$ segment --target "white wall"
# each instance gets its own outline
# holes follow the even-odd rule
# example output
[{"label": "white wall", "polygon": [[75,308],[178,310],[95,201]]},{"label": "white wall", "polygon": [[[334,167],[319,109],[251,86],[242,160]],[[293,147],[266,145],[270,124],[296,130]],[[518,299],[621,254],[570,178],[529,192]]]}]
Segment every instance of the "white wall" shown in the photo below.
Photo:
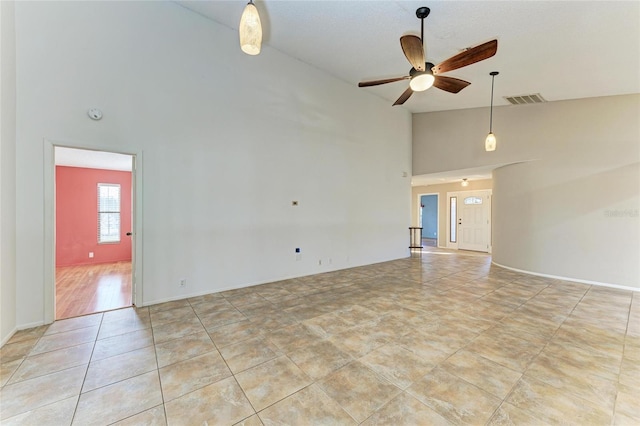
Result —
[{"label": "white wall", "polygon": [[[592,282],[640,288],[640,230],[638,212],[640,201],[640,168],[638,163],[613,167],[608,170],[578,171],[573,167],[566,170],[553,160],[517,164],[498,169],[494,173],[493,205],[494,209],[494,262],[522,270]],[[585,157],[578,156],[576,162],[587,162]]]},{"label": "white wall", "polygon": [[[494,130],[498,138],[498,149],[493,153],[483,153],[485,130],[481,124],[487,115],[487,108],[414,115],[414,168],[419,174],[440,171],[447,168],[457,169],[532,160],[499,168],[493,172],[493,262],[510,267],[536,273],[625,287],[640,288],[640,173],[640,95],[627,95],[520,106],[511,106],[494,108]],[[439,147],[446,143],[447,149],[432,149],[431,140]],[[457,157],[448,155],[447,150],[460,153]]]},{"label": "white wall", "polygon": [[[43,138],[127,152],[143,151],[143,225],[144,304],[408,256],[410,180],[402,172],[411,173],[411,116],[406,110],[391,108],[383,101],[266,46],[257,58],[241,54],[235,32],[169,2],[22,2],[16,5],[18,68],[17,226],[18,324],[42,321],[43,250]],[[105,117],[96,123],[85,116],[89,107],[101,107]],[[302,261],[295,261],[294,248],[302,248]],[[182,277],[189,281],[184,291],[177,285]]]},{"label": "white wall", "polygon": [[14,1],[0,1],[0,158],[0,333],[0,346],[10,337],[16,326],[16,206],[16,169],[15,165],[16,145],[16,92],[15,88],[16,68]]}]

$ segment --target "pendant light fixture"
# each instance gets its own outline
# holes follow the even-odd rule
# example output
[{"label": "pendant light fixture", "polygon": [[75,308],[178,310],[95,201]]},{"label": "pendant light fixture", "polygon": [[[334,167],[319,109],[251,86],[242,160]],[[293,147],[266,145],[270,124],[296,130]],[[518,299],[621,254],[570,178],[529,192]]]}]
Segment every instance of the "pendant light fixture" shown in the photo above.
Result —
[{"label": "pendant light fixture", "polygon": [[461,186],[466,187],[470,184],[469,183],[467,179],[468,178],[463,178],[461,184]]},{"label": "pendant light fixture", "polygon": [[240,45],[243,52],[250,55],[257,55],[260,53],[262,40],[262,29],[259,14],[252,0],[250,0],[246,6],[241,17],[239,28]]},{"label": "pendant light fixture", "polygon": [[491,151],[495,151],[496,147],[496,140],[495,136],[492,131],[492,120],[493,104],[494,84],[495,76],[500,73],[496,71],[494,71],[489,74],[492,76],[491,105],[490,110],[490,131],[485,140],[485,150],[489,152]]}]

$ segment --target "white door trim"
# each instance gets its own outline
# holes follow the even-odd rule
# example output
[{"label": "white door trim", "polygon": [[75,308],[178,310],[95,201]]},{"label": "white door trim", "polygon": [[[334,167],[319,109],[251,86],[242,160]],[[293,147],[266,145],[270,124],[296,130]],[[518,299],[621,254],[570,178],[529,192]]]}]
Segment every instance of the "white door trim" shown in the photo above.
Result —
[{"label": "white door trim", "polygon": [[111,152],[133,156],[135,167],[132,171],[132,230],[133,234],[132,245],[132,303],[137,306],[142,306],[143,296],[143,267],[142,203],[143,198],[142,171],[142,151],[118,151],[110,147],[91,146],[74,142],[44,139],[43,147],[44,161],[44,283],[43,291],[44,299],[44,310],[43,317],[45,325],[54,322],[55,318],[55,153],[55,147],[64,147],[89,150]]},{"label": "white door trim", "polygon": [[439,248],[440,246],[440,231],[439,227],[440,221],[440,194],[436,192],[437,193],[423,193],[417,194],[417,211],[416,216],[418,220],[416,226],[421,227],[422,225],[421,220],[421,197],[427,195],[435,195],[437,198],[436,219],[437,241],[436,243]]}]

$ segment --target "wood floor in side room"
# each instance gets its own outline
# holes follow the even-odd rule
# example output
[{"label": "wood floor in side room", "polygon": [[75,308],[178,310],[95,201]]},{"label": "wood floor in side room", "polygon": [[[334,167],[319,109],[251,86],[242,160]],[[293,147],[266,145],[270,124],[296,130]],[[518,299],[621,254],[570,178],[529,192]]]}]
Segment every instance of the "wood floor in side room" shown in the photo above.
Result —
[{"label": "wood floor in side room", "polygon": [[120,262],[92,265],[70,266],[56,268],[56,319],[70,318],[88,314],[116,309],[132,305],[131,266],[131,261]]}]

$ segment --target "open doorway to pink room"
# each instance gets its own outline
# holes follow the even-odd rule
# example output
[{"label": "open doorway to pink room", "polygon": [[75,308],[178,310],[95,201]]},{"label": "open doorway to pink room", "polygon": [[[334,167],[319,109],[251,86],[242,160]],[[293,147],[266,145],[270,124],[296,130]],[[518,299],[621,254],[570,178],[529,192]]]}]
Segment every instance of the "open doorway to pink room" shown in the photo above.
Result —
[{"label": "open doorway to pink room", "polygon": [[132,265],[134,249],[134,237],[133,228],[134,206],[133,197],[135,156],[127,154],[54,146],[55,268],[55,320],[74,317],[126,307],[133,305],[133,294]]}]

